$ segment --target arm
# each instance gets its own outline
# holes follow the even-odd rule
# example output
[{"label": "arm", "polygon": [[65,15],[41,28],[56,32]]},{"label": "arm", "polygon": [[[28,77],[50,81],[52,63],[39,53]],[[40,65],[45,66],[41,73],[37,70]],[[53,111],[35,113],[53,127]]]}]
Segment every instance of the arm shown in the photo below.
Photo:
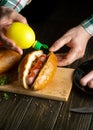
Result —
[{"label": "arm", "polygon": [[74,27],[66,32],[63,36],[56,41],[55,42],[50,48],[49,50],[52,51],[56,52],[57,51],[62,47],[65,45],[69,47],[70,48],[69,52],[68,52],[64,54],[57,54],[58,59],[59,63],[58,61],[58,66],[65,66],[70,64],[76,60],[84,56],[85,51],[86,47],[87,44],[89,39],[92,37],[93,31],[93,17],[89,17],[91,18],[85,20],[79,25],[75,27]]},{"label": "arm", "polygon": [[0,5],[0,6],[4,6],[14,10],[18,12],[19,12],[27,5],[32,1],[30,0],[1,0]]},{"label": "arm", "polygon": [[81,23],[82,27],[92,36],[93,36],[93,15],[90,16],[90,17],[85,20]]},{"label": "arm", "polygon": [[[89,73],[82,78],[81,77],[80,83],[84,86],[88,85],[90,89],[91,87],[93,90],[93,71],[92,69]],[[88,33],[92,36],[93,36],[93,14],[92,16],[82,22],[81,24]]]},{"label": "arm", "polygon": [[[70,51],[68,53],[64,54],[57,54],[58,59],[59,63],[58,61],[58,66],[63,66],[71,64],[71,63],[80,58],[83,57],[84,54],[86,49],[86,44],[87,46],[88,41],[93,35],[93,14],[92,16],[85,20],[79,25],[71,29],[60,38],[52,45],[50,49],[51,51],[55,51],[55,52],[65,45],[67,45],[70,49]],[[91,88],[93,88],[93,71],[90,72],[80,80],[80,83],[84,86],[88,85]]]}]

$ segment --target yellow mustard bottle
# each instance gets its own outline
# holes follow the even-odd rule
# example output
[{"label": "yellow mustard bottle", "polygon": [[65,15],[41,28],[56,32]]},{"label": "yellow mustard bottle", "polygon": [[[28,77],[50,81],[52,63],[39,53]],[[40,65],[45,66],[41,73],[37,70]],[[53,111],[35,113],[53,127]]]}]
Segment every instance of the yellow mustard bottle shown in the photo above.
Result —
[{"label": "yellow mustard bottle", "polygon": [[17,46],[18,46],[22,49],[27,49],[31,47],[37,50],[40,50],[41,48],[41,47],[45,49],[48,49],[48,46],[46,44],[42,44],[42,43],[36,40],[35,32],[33,30],[29,25],[19,22],[16,22],[12,23],[9,27],[8,32],[7,30],[6,36],[15,42]]}]

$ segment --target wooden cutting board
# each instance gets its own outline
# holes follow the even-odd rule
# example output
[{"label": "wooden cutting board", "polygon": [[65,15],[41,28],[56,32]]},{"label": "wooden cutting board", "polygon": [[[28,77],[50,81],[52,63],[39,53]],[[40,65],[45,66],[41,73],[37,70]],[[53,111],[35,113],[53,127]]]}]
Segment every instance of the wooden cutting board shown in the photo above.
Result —
[{"label": "wooden cutting board", "polygon": [[20,86],[18,83],[18,81],[15,81],[10,84],[4,85],[5,86],[0,86],[0,91],[11,92],[11,93],[22,94],[32,96],[43,98],[55,100],[62,101],[68,101],[69,96],[71,91],[72,85],[72,78],[74,70],[75,69],[67,68],[60,68],[58,67],[55,75],[54,76],[53,80],[44,88],[42,90],[34,91],[33,91],[29,89],[27,90],[21,87]]}]

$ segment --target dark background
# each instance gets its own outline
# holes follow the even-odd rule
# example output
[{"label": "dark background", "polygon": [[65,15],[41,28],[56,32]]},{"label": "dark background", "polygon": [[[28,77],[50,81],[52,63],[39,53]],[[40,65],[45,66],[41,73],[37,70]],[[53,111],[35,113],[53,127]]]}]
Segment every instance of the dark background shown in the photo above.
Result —
[{"label": "dark background", "polygon": [[32,2],[21,11],[21,14],[26,17],[30,26],[32,27],[36,34],[36,39],[40,41],[49,45],[49,46],[53,44],[53,42],[59,38],[61,36],[69,29],[79,24],[85,19],[90,16],[93,12],[93,2],[87,1],[83,1],[85,2],[78,0],[79,1],[65,0],[32,0]]},{"label": "dark background", "polygon": [[[92,95],[88,95],[82,91],[75,85],[73,84],[72,90],[69,98],[68,102],[62,102],[40,98],[35,97],[31,96],[14,94],[10,93],[6,93],[9,95],[9,99],[5,100],[3,96],[4,92],[0,92],[0,130],[93,130],[93,114],[89,114],[85,113],[86,114],[71,113],[70,110],[72,108],[88,106],[89,107],[93,106],[93,97]],[[80,1],[74,0],[76,1],[68,0],[70,1],[64,0],[32,0],[32,2],[21,11],[21,15],[22,13],[27,19],[29,24],[34,30],[36,34],[36,38],[40,41],[46,43],[50,45],[62,35],[69,29],[81,23],[81,21],[85,19],[90,16],[93,12],[93,0],[92,2],[88,1]],[[72,68],[77,68],[79,64],[90,58],[92,58],[93,60],[93,39],[91,39],[85,55],[84,58],[81,59],[72,64]],[[13,74],[11,70],[8,74],[12,76],[10,77],[16,76],[15,70],[13,67]]]}]

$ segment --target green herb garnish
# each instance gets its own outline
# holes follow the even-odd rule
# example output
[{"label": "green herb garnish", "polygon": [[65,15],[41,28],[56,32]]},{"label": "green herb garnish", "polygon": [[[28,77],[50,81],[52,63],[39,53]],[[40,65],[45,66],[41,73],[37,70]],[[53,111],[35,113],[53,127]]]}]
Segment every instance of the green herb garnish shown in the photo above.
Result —
[{"label": "green herb garnish", "polygon": [[7,100],[9,99],[9,95],[6,93],[4,93],[3,96],[4,99]]},{"label": "green herb garnish", "polygon": [[0,78],[0,85],[4,85],[8,83],[8,79],[7,76],[3,76],[1,77]]}]

